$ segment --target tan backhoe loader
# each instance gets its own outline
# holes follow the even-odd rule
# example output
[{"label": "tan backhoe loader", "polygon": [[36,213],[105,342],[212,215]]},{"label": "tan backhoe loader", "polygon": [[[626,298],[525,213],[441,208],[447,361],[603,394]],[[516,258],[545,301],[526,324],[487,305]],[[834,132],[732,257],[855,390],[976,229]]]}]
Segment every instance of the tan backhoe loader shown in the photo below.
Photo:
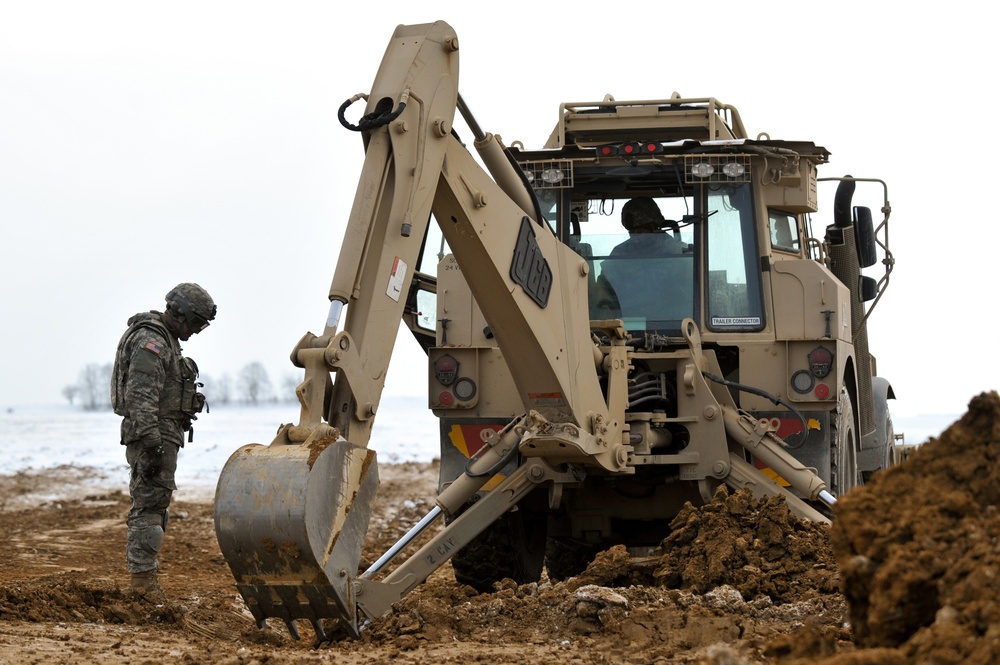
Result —
[{"label": "tan backhoe loader", "polygon": [[[486,591],[506,576],[518,582],[575,575],[598,549],[621,542],[636,550],[657,545],[684,502],[706,503],[720,484],[762,495],[782,494],[796,515],[826,521],[835,498],[892,461],[893,435],[886,405],[893,390],[875,374],[867,343],[865,303],[880,298],[892,266],[886,219],[874,229],[868,209],[850,206],[856,178],[844,178],[824,241],[811,237],[810,215],[817,211],[817,170],[830,153],[811,143],[748,138],[736,109],[708,97],[562,104],[558,124],[543,149],[528,151],[481,130],[458,91],[459,38],[448,24],[398,26],[369,92],[344,102],[339,121],[364,139],[365,159],[330,292],[331,310],[322,335],[305,334],[291,355],[302,370],[300,422],[283,426],[269,446],[250,444],[233,453],[219,480],[214,513],[219,544],[258,625],[278,617],[298,636],[297,619],[310,620],[320,641],[329,637],[321,620],[335,618],[353,636],[451,558],[458,578]],[[358,567],[378,482],[376,452],[368,448],[400,319],[407,323],[429,355],[428,404],[441,421],[441,491],[432,512],[365,571]],[[454,125],[457,109],[479,155],[470,154]],[[881,253],[885,272],[879,282],[862,274]],[[367,108],[356,126],[346,118],[351,105],[365,99]],[[432,539],[413,553],[408,545],[434,525]]]}]

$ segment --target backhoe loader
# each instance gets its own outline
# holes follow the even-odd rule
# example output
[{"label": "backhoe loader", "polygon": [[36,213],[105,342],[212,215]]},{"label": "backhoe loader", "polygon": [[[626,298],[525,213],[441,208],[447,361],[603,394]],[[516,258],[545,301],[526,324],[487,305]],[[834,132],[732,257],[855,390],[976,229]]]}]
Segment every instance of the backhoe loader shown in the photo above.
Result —
[{"label": "backhoe loader", "polygon": [[[801,518],[828,522],[835,498],[893,462],[894,436],[887,406],[893,388],[877,375],[867,339],[867,317],[887,286],[893,259],[888,247],[888,196],[883,182],[842,176],[823,240],[812,237],[812,215],[819,210],[817,168],[828,162],[829,151],[810,142],[749,138],[736,108],[709,97],[562,103],[556,126],[543,148],[530,150],[482,130],[458,90],[459,39],[450,25],[440,22],[396,28],[369,92],[344,101],[338,120],[362,138],[365,159],[329,293],[330,311],[322,334],[306,333],[290,355],[305,376],[296,391],[301,407],[299,423],[282,425],[271,445],[248,444],[232,454],[219,479],[214,512],[218,541],[248,608],[260,627],[276,617],[297,637],[299,620],[309,621],[322,642],[332,619],[354,636],[450,559],[457,579],[485,592],[504,577],[520,582],[575,575],[602,548],[621,543],[636,552],[659,544],[684,503],[705,504],[722,484],[760,496],[781,495]],[[360,572],[361,551],[378,483],[376,451],[368,447],[400,319],[406,323],[428,355],[428,404],[441,422],[441,476],[434,508],[391,549]],[[869,209],[851,202],[857,184],[881,190],[884,218],[876,227]],[[347,114],[359,100],[366,106],[356,125]],[[881,260],[884,274],[877,280],[862,273]]]}]

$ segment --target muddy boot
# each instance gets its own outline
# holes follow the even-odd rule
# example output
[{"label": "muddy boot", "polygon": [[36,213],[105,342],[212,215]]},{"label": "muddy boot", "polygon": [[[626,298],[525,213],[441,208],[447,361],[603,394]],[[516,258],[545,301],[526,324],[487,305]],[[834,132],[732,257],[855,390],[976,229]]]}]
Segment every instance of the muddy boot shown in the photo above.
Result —
[{"label": "muddy boot", "polygon": [[157,570],[152,570],[131,574],[131,589],[136,593],[145,596],[163,596],[163,591],[158,580]]}]

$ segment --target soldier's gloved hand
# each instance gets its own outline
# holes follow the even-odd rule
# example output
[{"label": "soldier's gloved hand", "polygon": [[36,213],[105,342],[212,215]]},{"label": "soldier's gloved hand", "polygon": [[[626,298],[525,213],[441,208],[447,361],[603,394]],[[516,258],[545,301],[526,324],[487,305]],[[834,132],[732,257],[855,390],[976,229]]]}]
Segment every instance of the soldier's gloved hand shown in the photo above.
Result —
[{"label": "soldier's gloved hand", "polygon": [[137,462],[137,470],[140,476],[148,479],[156,476],[162,468],[165,450],[158,436],[156,437],[148,436],[143,439],[143,450],[140,455]]},{"label": "soldier's gloved hand", "polygon": [[154,448],[147,448],[141,453],[137,464],[137,468],[140,475],[147,479],[151,479],[157,476],[161,471],[163,464],[163,458],[164,450],[162,446],[158,446]]}]

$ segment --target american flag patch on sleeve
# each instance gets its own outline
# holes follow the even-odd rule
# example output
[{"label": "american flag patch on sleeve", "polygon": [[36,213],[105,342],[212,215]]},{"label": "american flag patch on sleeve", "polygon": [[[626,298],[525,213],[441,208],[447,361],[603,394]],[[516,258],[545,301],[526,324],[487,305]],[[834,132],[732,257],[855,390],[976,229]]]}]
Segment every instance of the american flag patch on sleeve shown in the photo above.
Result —
[{"label": "american flag patch on sleeve", "polygon": [[145,348],[150,351],[154,353],[159,355],[161,351],[161,347],[154,342],[150,341],[145,344]]}]

